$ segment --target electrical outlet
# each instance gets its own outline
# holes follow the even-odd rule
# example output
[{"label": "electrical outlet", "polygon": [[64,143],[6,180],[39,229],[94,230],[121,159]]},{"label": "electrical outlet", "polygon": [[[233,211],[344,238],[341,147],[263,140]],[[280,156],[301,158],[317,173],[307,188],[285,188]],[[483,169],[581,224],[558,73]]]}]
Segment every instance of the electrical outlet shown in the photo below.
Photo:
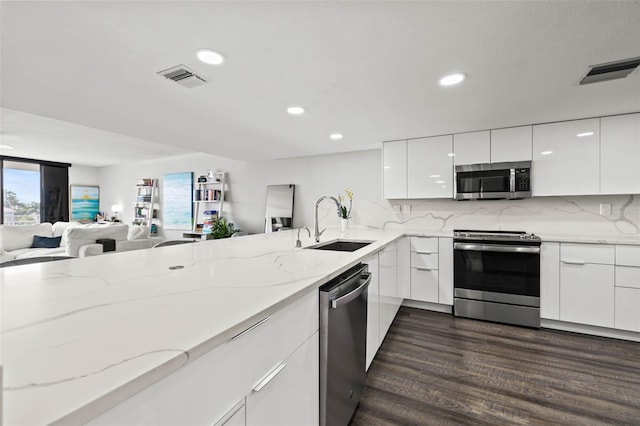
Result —
[{"label": "electrical outlet", "polygon": [[610,216],[612,207],[611,203],[600,203],[600,215],[603,216]]},{"label": "electrical outlet", "polygon": [[402,210],[403,214],[410,214],[411,210],[411,205],[407,204],[406,204],[402,206]]},{"label": "electrical outlet", "polygon": [[393,205],[393,210],[394,214],[399,215],[401,212],[401,206],[399,205]]}]

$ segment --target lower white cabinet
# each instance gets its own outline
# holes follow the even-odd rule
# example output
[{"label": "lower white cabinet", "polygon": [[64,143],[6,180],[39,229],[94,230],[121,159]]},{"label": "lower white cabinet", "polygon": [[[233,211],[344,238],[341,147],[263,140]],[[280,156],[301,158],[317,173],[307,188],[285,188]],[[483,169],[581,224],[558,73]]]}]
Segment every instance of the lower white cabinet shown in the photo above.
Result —
[{"label": "lower white cabinet", "polygon": [[[313,290],[298,300],[267,317],[261,319],[231,339],[206,353],[89,422],[94,425],[134,424],[139,425],[204,425],[225,424],[231,421],[242,424],[242,416],[246,413],[246,424],[277,424],[316,425],[319,420],[319,363],[318,356],[319,298],[317,290]],[[235,409],[244,398],[247,402],[242,414]]]},{"label": "lower white cabinet", "polygon": [[224,417],[214,424],[214,426],[246,426],[245,398],[244,398],[230,410]]},{"label": "lower white cabinet", "polygon": [[556,242],[544,242],[541,244],[540,259],[540,316],[545,319],[560,320],[560,243]]},{"label": "lower white cabinet", "polygon": [[367,329],[366,368],[368,369],[380,345],[381,340],[380,335],[380,319],[379,296],[378,260],[378,253],[373,255],[362,260],[362,263],[368,264],[368,269],[372,276],[371,282],[368,288],[367,297]]},{"label": "lower white cabinet", "polygon": [[411,237],[411,300],[453,305],[453,243],[451,238],[423,237]]},{"label": "lower white cabinet", "polygon": [[397,263],[397,242],[393,242],[382,249],[379,253],[379,298],[380,340],[383,340],[402,302],[402,298],[399,296]]},{"label": "lower white cabinet", "polygon": [[605,327],[614,327],[614,266],[602,264],[581,264],[561,263],[560,317],[562,321]]},{"label": "lower white cabinet", "polygon": [[640,288],[615,287],[615,328],[630,331],[640,332]]}]

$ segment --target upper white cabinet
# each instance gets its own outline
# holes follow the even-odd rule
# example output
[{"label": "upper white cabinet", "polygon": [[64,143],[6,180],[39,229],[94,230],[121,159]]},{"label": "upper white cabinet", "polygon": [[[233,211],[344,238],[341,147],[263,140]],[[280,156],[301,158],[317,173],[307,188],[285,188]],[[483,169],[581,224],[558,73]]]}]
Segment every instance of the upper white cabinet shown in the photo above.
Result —
[{"label": "upper white cabinet", "polygon": [[454,144],[454,165],[461,165],[483,163],[487,163],[491,162],[490,153],[491,138],[489,130],[484,131],[456,134],[453,136]]},{"label": "upper white cabinet", "polygon": [[606,117],[601,118],[601,148],[600,193],[605,194],[635,194],[640,193],[640,113]]},{"label": "upper white cabinet", "polygon": [[521,126],[516,127],[491,130],[490,149],[490,159],[491,163],[500,162],[528,161],[532,160],[532,126]]},{"label": "upper white cabinet", "polygon": [[408,198],[453,198],[453,192],[453,139],[453,135],[447,135],[411,140],[407,141],[407,190]]},{"label": "upper white cabinet", "polygon": [[386,199],[392,199],[407,198],[407,140],[399,141],[385,142],[383,145],[383,197]]},{"label": "upper white cabinet", "polygon": [[532,188],[533,196],[572,195],[599,194],[599,154],[600,118],[594,118],[533,126],[533,149]]}]

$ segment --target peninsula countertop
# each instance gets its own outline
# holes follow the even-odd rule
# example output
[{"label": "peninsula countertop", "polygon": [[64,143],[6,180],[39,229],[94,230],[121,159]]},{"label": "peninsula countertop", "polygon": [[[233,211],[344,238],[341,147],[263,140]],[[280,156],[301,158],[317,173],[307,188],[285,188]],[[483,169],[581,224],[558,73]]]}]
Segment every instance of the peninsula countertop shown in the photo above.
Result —
[{"label": "peninsula countertop", "polygon": [[[353,230],[344,235],[328,229],[321,241],[328,241],[339,237],[375,241],[369,245],[353,253],[295,248],[296,230],[126,252],[0,269],[2,288],[2,328],[3,400],[5,424],[82,423],[214,348],[248,326],[262,315],[275,312],[401,236],[403,231]],[[304,232],[303,246],[315,243]]]}]

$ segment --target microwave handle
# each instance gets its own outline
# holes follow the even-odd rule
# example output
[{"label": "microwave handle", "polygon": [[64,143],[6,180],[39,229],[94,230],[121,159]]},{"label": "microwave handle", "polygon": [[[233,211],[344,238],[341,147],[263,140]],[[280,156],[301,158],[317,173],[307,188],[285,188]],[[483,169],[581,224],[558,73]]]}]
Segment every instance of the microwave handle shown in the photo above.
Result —
[{"label": "microwave handle", "polygon": [[516,172],[515,168],[511,168],[510,171],[510,182],[509,184],[510,188],[510,192],[512,193],[516,192]]}]

